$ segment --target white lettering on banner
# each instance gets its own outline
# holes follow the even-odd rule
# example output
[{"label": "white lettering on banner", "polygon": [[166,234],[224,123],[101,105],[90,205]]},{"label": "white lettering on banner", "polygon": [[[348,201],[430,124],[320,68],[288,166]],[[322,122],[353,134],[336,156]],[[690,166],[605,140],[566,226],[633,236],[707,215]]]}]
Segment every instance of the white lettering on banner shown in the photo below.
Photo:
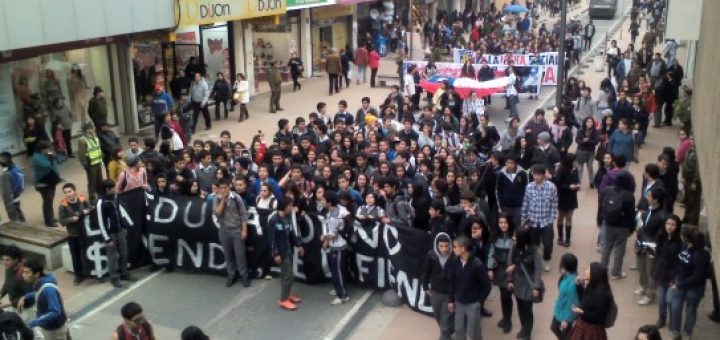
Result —
[{"label": "white lettering on banner", "polygon": [[99,277],[103,277],[108,271],[108,267],[107,256],[102,254],[101,251],[105,246],[102,242],[93,242],[86,250],[86,256],[90,262],[94,263],[90,272],[92,276]]},{"label": "white lettering on banner", "polygon": [[[369,264],[375,262],[373,257],[358,253],[355,254],[356,259],[356,263],[358,270],[358,278],[359,282],[365,282],[365,275],[369,275],[370,271],[369,267],[365,266],[365,264]],[[327,261],[322,261],[325,262]]]},{"label": "white lettering on banner", "polygon": [[134,223],[132,219],[123,205],[117,205],[119,206],[120,216],[125,222],[126,227],[129,227],[127,228],[134,226]]},{"label": "white lettering on banner", "polygon": [[399,270],[396,275],[396,279],[397,285],[396,287],[398,295],[406,297],[411,307],[416,307],[417,300],[418,280],[417,278],[409,279],[407,273],[401,270]]},{"label": "white lettering on banner", "polygon": [[[260,223],[259,216],[255,207],[251,207],[247,209],[248,218],[247,222],[248,226],[253,226],[256,230],[256,234],[261,237],[264,233],[262,227]],[[268,216],[268,222],[271,217],[277,213],[274,212]]]},{"label": "white lettering on banner", "polygon": [[209,254],[208,267],[215,270],[221,270],[225,268],[226,268],[226,263],[224,260],[221,264],[216,263],[216,254],[223,254],[223,250],[221,245],[217,243],[210,243],[208,247],[209,249]]},{"label": "white lettering on banner", "polygon": [[383,258],[378,258],[377,261],[377,271],[378,275],[377,280],[377,287],[383,289],[381,288],[385,288],[385,281],[386,283],[385,276],[385,259]]},{"label": "white lettering on banner", "polygon": [[321,265],[323,272],[324,276],[327,278],[331,278],[331,273],[329,268],[329,264],[327,260],[327,256],[328,250],[324,248],[321,248]]},{"label": "white lettering on banner", "polygon": [[[384,229],[384,233],[383,237],[385,242],[386,247],[390,256],[395,255],[400,252],[401,246],[398,236],[398,231],[395,227],[390,225],[386,225]],[[394,237],[395,245],[391,247],[390,244],[391,240],[390,239],[390,233]]]},{"label": "white lettering on banner", "polygon": [[293,263],[293,271],[294,277],[304,280],[308,280],[305,274],[301,271],[301,267],[302,267],[304,262],[303,261],[299,254],[298,250],[296,249],[293,253],[294,260]]},{"label": "white lettering on banner", "polygon": [[[301,215],[305,220],[308,227],[308,234],[303,236],[302,231],[298,226],[297,221],[297,214],[290,214],[291,221],[295,234],[301,238],[303,245],[311,242],[315,236],[314,233],[314,224],[311,218],[306,214]],[[319,222],[322,223],[322,220]]]},{"label": "white lettering on banner", "polygon": [[432,306],[428,304],[426,306],[425,300],[427,297],[427,295],[422,287],[418,295],[418,302],[416,306],[421,312],[428,313],[433,313]]},{"label": "white lettering on banner", "polygon": [[176,262],[179,267],[183,266],[184,253],[187,252],[193,264],[197,268],[201,268],[203,260],[202,255],[203,247],[202,243],[198,242],[196,244],[196,250],[194,253],[189,244],[183,239],[178,239],[177,250],[177,257]]},{"label": "white lettering on banner", "polygon": [[164,248],[158,245],[159,242],[166,242],[170,239],[166,236],[153,234],[148,234],[147,248],[150,254],[151,259],[153,263],[159,266],[165,265],[170,262],[168,258],[157,257],[156,255],[162,253]]},{"label": "white lettering on banner", "polygon": [[366,229],[362,227],[361,222],[355,221],[353,225],[355,230],[356,235],[361,239],[369,246],[375,249],[378,247],[378,242],[380,223],[376,222],[372,229],[371,234],[372,232],[372,238],[370,238]]},{"label": "white lettering on banner", "polygon": [[183,219],[184,225],[190,228],[199,228],[203,226],[205,222],[206,214],[204,213],[207,207],[207,201],[203,201],[201,207],[200,220],[196,222],[191,222],[189,218],[189,213],[192,206],[193,206],[194,200],[189,200],[184,210],[183,215]]},{"label": "white lettering on banner", "polygon": [[[160,197],[157,204],[155,208],[154,217],[154,221],[157,223],[163,223],[165,224],[172,223],[176,216],[178,208],[177,203],[174,201],[165,197]],[[160,211],[164,204],[170,205],[172,208],[170,216],[163,218],[160,217]]]}]

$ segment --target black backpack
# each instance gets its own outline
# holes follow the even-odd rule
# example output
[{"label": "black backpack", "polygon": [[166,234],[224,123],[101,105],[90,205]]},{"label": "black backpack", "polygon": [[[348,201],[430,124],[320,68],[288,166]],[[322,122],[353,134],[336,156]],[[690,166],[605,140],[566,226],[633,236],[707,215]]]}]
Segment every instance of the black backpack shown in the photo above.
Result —
[{"label": "black backpack", "polygon": [[619,226],[623,220],[623,195],[622,191],[616,188],[610,188],[605,194],[602,203],[601,210],[603,219],[605,220],[607,224],[615,226]]},{"label": "black backpack", "polygon": [[26,325],[17,313],[12,312],[2,311],[0,314],[0,340],[31,340],[34,338],[33,331],[29,328]]}]

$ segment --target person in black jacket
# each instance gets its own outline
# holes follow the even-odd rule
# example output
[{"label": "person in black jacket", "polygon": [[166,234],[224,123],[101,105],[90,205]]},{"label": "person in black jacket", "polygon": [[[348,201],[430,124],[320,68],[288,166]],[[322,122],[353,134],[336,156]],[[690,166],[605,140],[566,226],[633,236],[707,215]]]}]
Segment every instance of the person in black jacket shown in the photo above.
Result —
[{"label": "person in black jacket", "polygon": [[472,254],[472,244],[470,239],[464,236],[460,236],[453,242],[453,250],[455,257],[449,265],[451,283],[448,300],[448,309],[455,314],[455,339],[465,339],[469,338],[475,340],[482,338],[478,315],[481,311],[481,302],[490,294],[491,286],[486,265]]},{"label": "person in black jacket", "polygon": [[8,311],[4,311],[0,310],[0,334],[4,334],[5,330],[6,331],[14,330],[14,333],[9,333],[14,335],[18,333],[22,336],[16,340],[34,340],[34,333],[32,329],[28,327],[22,319],[17,313]]},{"label": "person in black jacket", "polygon": [[224,111],[224,119],[228,119],[228,108],[227,106],[230,98],[230,94],[231,90],[229,82],[224,78],[224,74],[221,72],[217,72],[217,78],[214,84],[210,95],[215,101],[215,116],[216,120],[220,120],[220,105],[222,104]]},{"label": "person in black jacket", "polygon": [[587,167],[589,186],[591,189],[595,187],[594,178],[595,174],[593,164],[596,148],[599,142],[599,133],[595,126],[595,122],[593,117],[586,117],[583,121],[581,126],[576,135],[575,140],[577,144],[576,154],[578,165],[579,179],[582,183],[582,174],[583,168]]},{"label": "person in black jacket", "polygon": [[497,172],[496,179],[496,188],[495,193],[500,211],[508,214],[511,218],[514,225],[521,225],[521,213],[522,201],[528,181],[528,176],[526,172],[518,166],[516,156],[511,154],[507,156],[504,167]]},{"label": "person in black jacket", "polygon": [[[668,294],[671,305],[670,329],[675,339],[681,339],[681,322],[683,325],[682,333],[689,338],[692,334],[696,319],[697,309],[704,295],[706,281],[709,274],[708,270],[710,265],[710,254],[705,248],[705,242],[704,235],[695,226],[685,226],[681,232],[684,248],[678,255],[678,265],[676,274],[669,286]],[[682,323],[682,315],[685,309],[685,321]]]},{"label": "person in black jacket", "polygon": [[290,198],[285,197],[278,200],[277,207],[277,213],[271,217],[268,223],[274,231],[271,241],[271,250],[275,264],[280,267],[281,289],[280,299],[277,303],[281,308],[289,310],[297,310],[296,304],[303,300],[299,297],[291,294],[293,282],[293,262],[294,247],[297,248],[300,257],[304,256],[304,249],[302,246],[302,241],[296,234],[290,221],[294,206]]},{"label": "person in black jacket", "polygon": [[575,155],[570,153],[563,156],[559,167],[553,181],[557,188],[558,200],[558,209],[557,228],[558,236],[557,241],[559,246],[570,247],[570,242],[572,227],[573,211],[578,208],[578,200],[577,193],[581,187],[579,179],[578,171],[575,165]]},{"label": "person in black jacket", "polygon": [[614,302],[614,298],[608,278],[608,272],[606,267],[599,263],[595,262],[590,264],[590,269],[585,272],[585,276],[577,287],[581,305],[573,307],[573,312],[578,315],[569,334],[569,340],[602,339],[607,339],[605,327],[605,321],[610,310]]},{"label": "person in black jacket", "polygon": [[429,223],[430,233],[433,238],[442,233],[447,233],[452,239],[457,235],[457,231],[453,222],[446,214],[445,208],[446,206],[443,200],[436,198],[430,202],[428,210],[430,218]]},{"label": "person in black jacket", "polygon": [[677,198],[679,185],[678,184],[679,167],[675,159],[675,150],[670,147],[665,147],[662,154],[658,156],[657,163],[660,173],[659,179],[664,183],[667,195],[664,206],[668,213],[673,213],[674,209],[674,204]]},{"label": "person in black jacket", "polygon": [[454,314],[449,311],[448,306],[448,296],[451,284],[449,274],[448,264],[455,260],[451,250],[451,238],[447,233],[441,232],[434,237],[434,246],[432,250],[428,252],[422,277],[423,288],[426,294],[430,299],[434,316],[440,328],[440,339],[445,340],[450,340],[451,336],[454,331]]},{"label": "person in black jacket", "polygon": [[[627,240],[635,228],[635,214],[634,197],[631,188],[633,188],[633,179],[631,174],[625,171],[621,171],[617,176],[615,182],[615,186],[607,187],[602,194],[603,199],[601,200],[600,209],[605,231],[605,235],[602,253],[602,265],[606,267],[609,262],[611,252],[615,253],[614,262],[611,271],[611,277],[614,279],[621,279],[626,277],[626,273],[622,271],[622,266]],[[617,201],[620,200],[619,206]]]},{"label": "person in black jacket", "polygon": [[440,105],[443,109],[446,107],[450,108],[451,112],[452,112],[454,117],[459,120],[462,114],[463,101],[459,94],[456,93],[453,85],[449,85],[446,92],[441,95],[440,101]]},{"label": "person in black jacket", "polygon": [[121,221],[116,198],[116,185],[114,181],[110,179],[102,180],[99,190],[101,194],[96,205],[98,224],[105,242],[108,255],[108,269],[112,285],[117,288],[122,287],[121,279],[130,281],[133,280],[127,271],[128,265],[127,229]]},{"label": "person in black jacket", "polygon": [[642,228],[638,231],[635,251],[637,258],[637,267],[639,274],[639,278],[640,288],[635,291],[636,295],[641,295],[642,297],[638,304],[643,305],[651,304],[655,301],[656,285],[653,274],[655,258],[653,247],[660,231],[663,227],[667,218],[667,213],[664,208],[664,200],[666,196],[665,190],[661,187],[652,187],[647,194],[648,209],[642,213],[641,217],[643,224]]},{"label": "person in black jacket", "polygon": [[654,262],[653,275],[657,288],[656,294],[658,306],[659,317],[656,325],[659,329],[666,325],[669,306],[669,301],[667,299],[667,292],[671,281],[674,277],[677,270],[678,256],[682,248],[682,242],[680,239],[681,219],[676,215],[669,215],[666,219],[656,238],[655,260]]},{"label": "person in black jacket", "polygon": [[[481,60],[481,66],[479,70],[477,75],[477,79],[480,81],[488,81],[494,79],[495,75],[494,74],[494,70],[489,67],[486,59]],[[489,95],[484,98],[486,105],[490,105],[491,103],[491,96]]]}]

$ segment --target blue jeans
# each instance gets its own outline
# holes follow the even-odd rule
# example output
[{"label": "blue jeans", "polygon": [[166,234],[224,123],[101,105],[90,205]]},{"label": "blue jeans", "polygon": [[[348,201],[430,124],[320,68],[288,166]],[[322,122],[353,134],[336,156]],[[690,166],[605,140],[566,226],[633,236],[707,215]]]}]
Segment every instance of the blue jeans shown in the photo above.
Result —
[{"label": "blue jeans", "polygon": [[678,289],[668,289],[668,299],[671,305],[671,312],[670,325],[669,329],[675,333],[680,333],[682,318],[683,307],[685,307],[685,314],[684,333],[691,334],[696,321],[697,308],[704,295],[704,288],[699,288],[686,290]]},{"label": "blue jeans", "polygon": [[658,305],[659,319],[662,320],[667,320],[668,309],[671,301],[668,296],[669,284],[665,283],[657,282],[656,291],[656,300]]}]

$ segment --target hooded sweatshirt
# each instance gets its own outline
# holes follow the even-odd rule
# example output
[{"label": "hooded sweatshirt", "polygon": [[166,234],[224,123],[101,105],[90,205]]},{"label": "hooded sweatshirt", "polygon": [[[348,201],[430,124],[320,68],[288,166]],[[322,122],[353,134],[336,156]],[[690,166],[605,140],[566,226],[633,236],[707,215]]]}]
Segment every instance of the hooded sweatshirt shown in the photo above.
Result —
[{"label": "hooded sweatshirt", "polygon": [[346,208],[338,204],[335,209],[329,212],[324,222],[322,223],[323,227],[323,234],[333,236],[329,243],[331,250],[342,250],[347,248],[347,242],[339,233],[344,227],[344,219],[349,213]]},{"label": "hooded sweatshirt", "polygon": [[35,319],[29,321],[28,326],[32,328],[39,327],[49,330],[54,330],[63,326],[67,319],[61,295],[57,287],[57,281],[53,275],[49,273],[40,277],[35,284],[32,292],[25,295],[25,299],[26,303],[34,302],[37,298],[37,311]]},{"label": "hooded sweatshirt", "polygon": [[504,166],[498,173],[496,181],[496,190],[498,205],[505,208],[520,208],[524,197],[525,189],[529,181],[527,173],[522,168],[518,166],[515,172],[511,175]]},{"label": "hooded sweatshirt", "polygon": [[[433,249],[428,252],[422,276],[422,284],[425,291],[431,291],[434,293],[449,294],[450,277],[448,269],[448,263],[453,257],[451,247],[452,241],[448,233],[440,232],[435,237]],[[440,254],[438,247],[439,241],[445,241],[450,243],[447,256]]]}]

